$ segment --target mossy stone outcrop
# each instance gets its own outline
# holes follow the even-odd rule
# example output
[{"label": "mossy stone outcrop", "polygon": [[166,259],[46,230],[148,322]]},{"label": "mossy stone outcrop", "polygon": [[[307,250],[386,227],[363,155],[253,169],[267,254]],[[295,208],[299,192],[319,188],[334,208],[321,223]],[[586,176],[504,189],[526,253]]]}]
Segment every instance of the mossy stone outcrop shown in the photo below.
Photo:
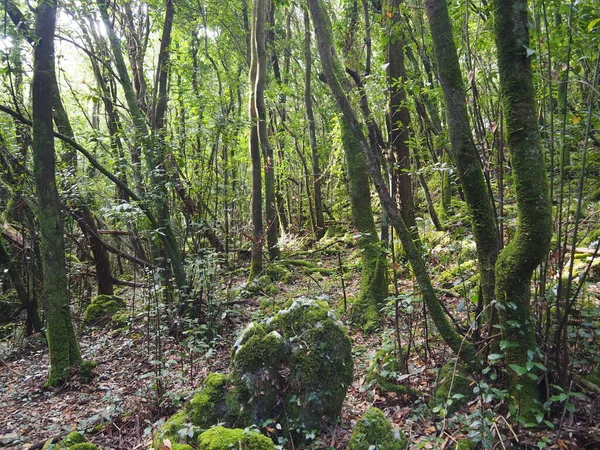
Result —
[{"label": "mossy stone outcrop", "polygon": [[270,420],[280,424],[290,431],[320,429],[322,419],[333,421],[338,418],[347,390],[353,379],[353,363],[351,353],[351,343],[343,327],[325,302],[306,299],[299,299],[273,317],[261,323],[251,323],[236,341],[232,353],[232,371],[231,380],[237,390],[236,394],[241,414],[249,423],[262,424]]},{"label": "mossy stone outcrop", "polygon": [[217,426],[200,434],[198,438],[198,450],[227,450],[231,449],[242,450],[275,450],[273,442],[265,436],[257,432],[251,431],[247,431],[237,428],[233,429]]},{"label": "mossy stone outcrop", "polygon": [[354,428],[347,446],[347,450],[401,450],[406,448],[407,444],[407,438],[398,430],[394,430],[391,423],[380,409],[373,407],[368,409],[363,417],[358,420]]},{"label": "mossy stone outcrop", "polygon": [[185,411],[190,422],[199,427],[206,428],[221,422],[226,422],[230,413],[227,404],[228,382],[228,376],[220,373],[212,373],[204,380],[204,387],[190,400],[186,406]]},{"label": "mossy stone outcrop", "polygon": [[126,303],[121,297],[113,295],[106,295],[102,294],[95,297],[85,311],[83,321],[87,325],[100,325],[108,323],[112,317],[112,316],[126,308]]},{"label": "mossy stone outcrop", "polygon": [[451,414],[455,412],[475,397],[472,386],[473,380],[468,373],[464,366],[451,360],[440,369],[438,386],[432,399],[432,407],[440,406],[445,410],[446,414]]},{"label": "mossy stone outcrop", "polygon": [[152,448],[154,449],[158,449],[164,441],[168,439],[173,445],[178,444],[180,440],[179,431],[185,427],[188,420],[185,411],[180,411],[169,418],[159,429],[154,438]]}]

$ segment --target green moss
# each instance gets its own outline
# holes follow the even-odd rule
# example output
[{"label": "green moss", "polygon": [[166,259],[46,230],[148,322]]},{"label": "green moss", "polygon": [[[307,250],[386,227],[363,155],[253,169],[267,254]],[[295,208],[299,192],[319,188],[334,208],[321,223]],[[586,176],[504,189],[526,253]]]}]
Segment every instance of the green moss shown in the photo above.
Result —
[{"label": "green moss", "polygon": [[120,297],[113,295],[97,295],[92,301],[85,311],[83,320],[84,324],[90,324],[94,325],[107,323],[111,318],[112,316],[126,308],[125,301]]},{"label": "green moss", "polygon": [[[166,438],[172,443],[172,450],[176,449],[175,445],[179,445],[181,439],[179,431],[189,426],[189,421],[185,411],[180,411],[168,419],[160,428],[156,434],[152,446],[153,449],[159,449]],[[188,447],[181,447],[181,450],[184,450]]]},{"label": "green moss", "polygon": [[78,443],[68,448],[71,450],[99,450],[99,447],[94,444],[88,443]]},{"label": "green moss", "polygon": [[274,444],[270,439],[256,432],[251,431],[247,432],[242,429],[231,429],[217,426],[202,433],[198,438],[198,450],[228,450],[232,449],[247,450],[274,450]]},{"label": "green moss", "polygon": [[194,449],[191,445],[187,444],[177,444],[177,443],[171,445],[171,450],[194,450]]},{"label": "green moss", "polygon": [[457,441],[455,448],[455,450],[472,450],[476,448],[477,444],[476,442],[472,441],[469,439],[462,439]]},{"label": "green moss", "polygon": [[263,275],[262,277],[250,279],[252,280],[247,283],[243,292],[244,296],[248,298],[253,296],[264,295],[275,295],[277,292],[277,288],[273,284],[271,278],[267,275]]},{"label": "green moss", "polygon": [[299,299],[262,324],[251,324],[242,334],[234,346],[232,360],[233,371],[232,378],[237,388],[238,400],[251,422],[261,424],[270,419],[292,429],[298,428],[311,430],[320,428],[322,417],[332,421],[338,418],[347,388],[352,381],[353,367],[349,340],[342,326],[325,302],[305,299]]},{"label": "green moss", "polygon": [[363,417],[357,421],[347,446],[347,450],[398,450],[406,448],[407,444],[407,438],[400,432],[393,429],[392,425],[380,409],[373,407],[368,409]]},{"label": "green moss", "polygon": [[187,405],[185,410],[190,421],[196,426],[203,428],[207,428],[218,423],[226,418],[228,414],[226,402],[226,398],[228,378],[226,375],[218,373],[211,373],[205,380],[203,389],[193,397]]},{"label": "green moss", "polygon": [[266,271],[267,275],[274,281],[279,281],[283,283],[288,283],[291,277],[291,272],[286,268],[280,264],[271,264]]},{"label": "green moss", "polygon": [[87,384],[94,378],[94,374],[93,369],[97,367],[97,363],[95,361],[83,360],[79,368],[79,376],[81,384]]},{"label": "green moss", "polygon": [[458,364],[454,361],[450,361],[443,366],[440,370],[438,380],[438,386],[432,398],[432,406],[441,406],[446,412],[446,414],[451,414],[455,412],[475,397],[472,387],[473,380],[462,365]]},{"label": "green moss", "polygon": [[73,445],[85,442],[85,440],[84,436],[80,433],[76,431],[74,431],[69,434],[62,440],[61,444],[63,444],[67,447],[73,446]]}]

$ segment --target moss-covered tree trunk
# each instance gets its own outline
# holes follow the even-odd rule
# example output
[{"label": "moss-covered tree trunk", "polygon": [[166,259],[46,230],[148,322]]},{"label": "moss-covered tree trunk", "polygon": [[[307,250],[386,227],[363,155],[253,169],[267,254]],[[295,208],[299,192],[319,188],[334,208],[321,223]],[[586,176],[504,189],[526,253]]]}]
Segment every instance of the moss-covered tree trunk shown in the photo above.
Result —
[{"label": "moss-covered tree trunk", "polygon": [[478,266],[484,302],[486,306],[490,305],[494,295],[494,268],[499,248],[493,206],[485,181],[479,156],[471,135],[467,108],[465,91],[446,0],[426,0],[425,4],[433,41],[439,79],[443,89],[446,115],[448,122],[452,153],[464,194],[471,220],[473,232],[477,248]]},{"label": "moss-covered tree trunk", "polygon": [[70,373],[71,367],[79,364],[81,360],[79,349],[72,323],[68,296],[63,227],[61,205],[56,184],[55,171],[55,157],[52,108],[53,98],[52,86],[55,78],[54,51],[54,33],[56,22],[56,1],[44,0],[39,2],[36,12],[36,35],[38,39],[34,54],[34,69],[32,93],[33,107],[33,156],[35,180],[38,197],[38,214],[44,281],[44,296],[47,318],[47,335],[50,357],[50,368],[48,384],[53,385],[66,379]]},{"label": "moss-covered tree trunk", "polygon": [[521,416],[531,420],[538,392],[535,372],[525,370],[537,348],[530,302],[531,290],[531,279],[533,272],[547,254],[552,233],[551,210],[547,173],[541,148],[531,68],[527,52],[529,45],[527,6],[526,0],[495,0],[495,31],[501,92],[506,124],[507,142],[510,154],[518,212],[517,229],[512,240],[499,255],[496,267],[496,296],[501,308],[500,316],[503,327],[504,339],[514,344],[507,348],[505,356],[508,369],[510,398],[513,406]]},{"label": "moss-covered tree trunk", "polygon": [[469,342],[454,329],[446,317],[434,290],[421,255],[413,241],[411,233],[403,221],[382,177],[378,160],[368,143],[364,135],[360,124],[346,95],[338,76],[341,66],[334,48],[330,20],[323,6],[322,0],[308,0],[309,7],[318,44],[318,48],[325,77],[337,104],[347,124],[348,128],[356,140],[363,154],[383,207],[385,208],[405,250],[418,283],[422,291],[424,300],[438,331],[446,343],[472,368],[477,367],[478,363],[473,345]]},{"label": "moss-covered tree trunk", "polygon": [[[366,332],[373,332],[380,323],[380,311],[383,306],[388,295],[388,279],[386,254],[379,239],[372,212],[370,192],[369,172],[361,148],[359,140],[349,123],[346,115],[342,114],[340,118],[341,137],[345,158],[353,223],[358,235],[359,247],[361,251],[361,279],[359,296],[354,303],[352,315],[355,322],[363,327]],[[345,70],[336,55],[334,62],[330,69],[330,73],[325,75],[328,84],[347,84]],[[318,31],[312,4],[309,3],[319,47],[321,47],[323,38]],[[332,43],[331,32],[331,25],[321,28],[329,37],[328,42]],[[330,44],[329,48],[334,51]]]},{"label": "moss-covered tree trunk", "polygon": [[348,124],[346,119],[343,115],[340,119],[342,141],[345,158],[353,223],[358,233],[358,241],[361,252],[361,277],[359,297],[354,303],[352,316],[356,322],[363,326],[364,331],[371,332],[379,325],[380,310],[384,306],[388,294],[388,279],[386,254],[379,239],[373,216],[370,193],[369,173],[359,143]]}]

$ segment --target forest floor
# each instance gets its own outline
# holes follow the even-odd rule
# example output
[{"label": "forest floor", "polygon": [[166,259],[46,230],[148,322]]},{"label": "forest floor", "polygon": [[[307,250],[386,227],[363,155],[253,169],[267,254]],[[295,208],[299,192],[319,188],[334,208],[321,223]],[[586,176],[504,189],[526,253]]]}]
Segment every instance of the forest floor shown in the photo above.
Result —
[{"label": "forest floor", "polygon": [[[0,348],[0,449],[39,449],[75,430],[85,433],[87,439],[104,449],[142,449],[148,447],[159,424],[170,415],[176,412],[211,372],[227,372],[231,347],[241,329],[250,321],[266,316],[290,299],[304,296],[325,298],[343,315],[343,297],[352,298],[357,292],[360,275],[356,250],[342,245],[342,255],[305,252],[301,258],[321,269],[312,272],[305,267],[291,265],[292,277],[288,283],[275,282],[277,290],[269,295],[233,295],[241,292],[245,281],[243,268],[224,283],[213,325],[211,342],[176,339],[163,328],[156,326],[157,316],[149,314],[140,298],[153,299],[150,291],[128,289],[121,294],[130,299],[135,295],[139,304],[131,313],[129,326],[117,329],[87,327],[81,330],[79,340],[83,358],[97,363],[92,380],[83,380],[76,376],[63,386],[51,389],[44,386],[48,368],[48,352],[41,337],[34,336]],[[418,293],[413,289],[408,270],[399,273],[408,280],[397,281],[403,314],[396,323],[392,301],[381,331],[367,337],[358,329],[349,328],[355,362],[355,376],[345,401],[340,422],[316,438],[313,448],[344,449],[354,423],[371,405],[381,408],[394,425],[405,433],[412,448],[453,449],[457,440],[478,431],[487,448],[505,448],[517,444],[523,448],[600,448],[600,402],[597,395],[574,400],[577,410],[550,419],[560,431],[549,429],[516,430],[503,418],[506,407],[499,398],[483,402],[481,396],[469,402],[453,415],[446,418],[432,411],[429,401],[436,386],[438,369],[452,356],[424,317]],[[382,349],[390,353],[397,349],[395,333],[396,324],[402,335],[404,349],[410,343],[407,375],[391,369],[380,373],[400,385],[404,383],[422,394],[417,401],[393,391],[386,392],[368,378],[369,368],[376,359],[376,351]],[[445,306],[460,318],[466,302],[449,290],[444,297]],[[342,260],[344,271],[344,284],[338,269]]]}]

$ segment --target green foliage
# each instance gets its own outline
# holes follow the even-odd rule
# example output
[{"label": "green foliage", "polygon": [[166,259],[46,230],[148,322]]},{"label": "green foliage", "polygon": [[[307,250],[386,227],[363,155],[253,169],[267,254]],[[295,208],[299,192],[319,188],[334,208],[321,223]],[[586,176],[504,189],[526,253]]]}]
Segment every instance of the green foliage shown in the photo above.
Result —
[{"label": "green foliage", "polygon": [[89,325],[98,325],[108,323],[112,316],[126,308],[126,303],[121,297],[114,295],[97,295],[86,309],[84,314],[83,323]]},{"label": "green foliage", "polygon": [[399,431],[394,431],[391,424],[380,409],[371,406],[366,412],[364,416],[358,420],[353,430],[347,446],[347,450],[401,450],[407,447],[408,442],[405,436]]},{"label": "green foliage", "polygon": [[232,449],[247,450],[274,450],[275,447],[272,441],[268,438],[255,431],[247,431],[243,429],[231,429],[220,426],[217,426],[202,433],[198,438],[198,450],[228,450]]},{"label": "green foliage", "polygon": [[78,443],[68,448],[71,450],[99,450],[99,447],[94,444],[88,443]]}]

